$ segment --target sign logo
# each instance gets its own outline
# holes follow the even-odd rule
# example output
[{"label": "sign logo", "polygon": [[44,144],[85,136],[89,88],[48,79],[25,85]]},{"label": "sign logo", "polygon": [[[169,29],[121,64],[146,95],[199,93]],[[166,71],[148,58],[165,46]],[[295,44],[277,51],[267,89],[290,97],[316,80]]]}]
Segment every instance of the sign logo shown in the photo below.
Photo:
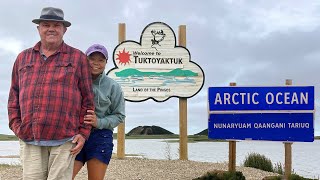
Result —
[{"label": "sign logo", "polygon": [[125,66],[126,64],[130,64],[131,60],[130,59],[131,54],[128,53],[130,52],[126,52],[125,49],[125,47],[122,52],[120,51],[118,52],[116,60],[120,61],[119,62],[119,64],[121,64]]},{"label": "sign logo", "polygon": [[162,41],[163,41],[166,35],[163,31],[164,30],[155,31],[157,30],[152,30],[151,33],[153,37],[153,39],[151,39],[152,44],[151,47],[156,49],[158,52],[157,47],[157,46],[161,46],[160,43]]}]

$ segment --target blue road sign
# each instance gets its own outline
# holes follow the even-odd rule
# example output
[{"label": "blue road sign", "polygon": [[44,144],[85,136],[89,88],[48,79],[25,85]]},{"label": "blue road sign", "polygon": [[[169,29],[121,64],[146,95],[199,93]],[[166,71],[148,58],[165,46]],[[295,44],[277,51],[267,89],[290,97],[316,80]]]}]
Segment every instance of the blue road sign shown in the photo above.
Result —
[{"label": "blue road sign", "polygon": [[209,132],[208,137],[212,139],[234,139],[243,140],[247,139],[256,140],[287,141],[293,141],[310,142],[314,141],[314,86],[285,86],[283,87],[210,87],[208,90],[209,119],[208,128]]},{"label": "blue road sign", "polygon": [[209,109],[211,111],[226,111],[230,110],[234,111],[251,110],[314,110],[314,86],[286,86],[284,87],[210,87],[208,91]]},{"label": "blue road sign", "polygon": [[256,140],[287,141],[308,142],[314,142],[314,136],[313,113],[251,113],[249,114],[209,114],[209,120],[208,137],[212,139],[234,139],[243,140],[247,139]]}]

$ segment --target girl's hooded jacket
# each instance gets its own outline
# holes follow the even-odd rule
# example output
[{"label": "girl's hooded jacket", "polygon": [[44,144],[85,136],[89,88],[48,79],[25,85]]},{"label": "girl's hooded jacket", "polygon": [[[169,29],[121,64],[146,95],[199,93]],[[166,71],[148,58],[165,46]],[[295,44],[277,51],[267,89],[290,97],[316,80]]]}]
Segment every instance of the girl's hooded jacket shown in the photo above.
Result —
[{"label": "girl's hooded jacket", "polygon": [[104,72],[97,77],[93,82],[94,101],[95,105],[95,111],[97,118],[97,129],[108,129],[112,130],[125,120],[125,104],[123,92],[120,85],[117,82],[110,78]]}]

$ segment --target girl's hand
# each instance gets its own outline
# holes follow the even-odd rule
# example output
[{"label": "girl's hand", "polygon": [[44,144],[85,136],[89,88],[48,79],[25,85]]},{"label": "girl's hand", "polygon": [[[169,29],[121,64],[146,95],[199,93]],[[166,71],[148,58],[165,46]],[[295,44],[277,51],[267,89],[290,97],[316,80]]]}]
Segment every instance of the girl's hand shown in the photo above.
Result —
[{"label": "girl's hand", "polygon": [[90,124],[91,126],[96,128],[97,126],[97,118],[95,112],[92,110],[87,110],[87,115],[84,116],[84,123],[86,124]]}]

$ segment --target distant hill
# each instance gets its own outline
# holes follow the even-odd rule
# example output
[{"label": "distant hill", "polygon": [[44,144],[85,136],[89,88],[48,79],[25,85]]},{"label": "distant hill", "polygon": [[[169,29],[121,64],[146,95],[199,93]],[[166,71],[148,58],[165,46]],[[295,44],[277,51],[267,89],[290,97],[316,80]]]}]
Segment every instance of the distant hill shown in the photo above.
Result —
[{"label": "distant hill", "polygon": [[193,135],[204,135],[208,136],[208,129],[206,129],[196,134]]},{"label": "distant hill", "polygon": [[139,126],[135,128],[134,128],[126,134],[129,136],[132,135],[170,135],[175,134],[165,129],[158,126]]}]

